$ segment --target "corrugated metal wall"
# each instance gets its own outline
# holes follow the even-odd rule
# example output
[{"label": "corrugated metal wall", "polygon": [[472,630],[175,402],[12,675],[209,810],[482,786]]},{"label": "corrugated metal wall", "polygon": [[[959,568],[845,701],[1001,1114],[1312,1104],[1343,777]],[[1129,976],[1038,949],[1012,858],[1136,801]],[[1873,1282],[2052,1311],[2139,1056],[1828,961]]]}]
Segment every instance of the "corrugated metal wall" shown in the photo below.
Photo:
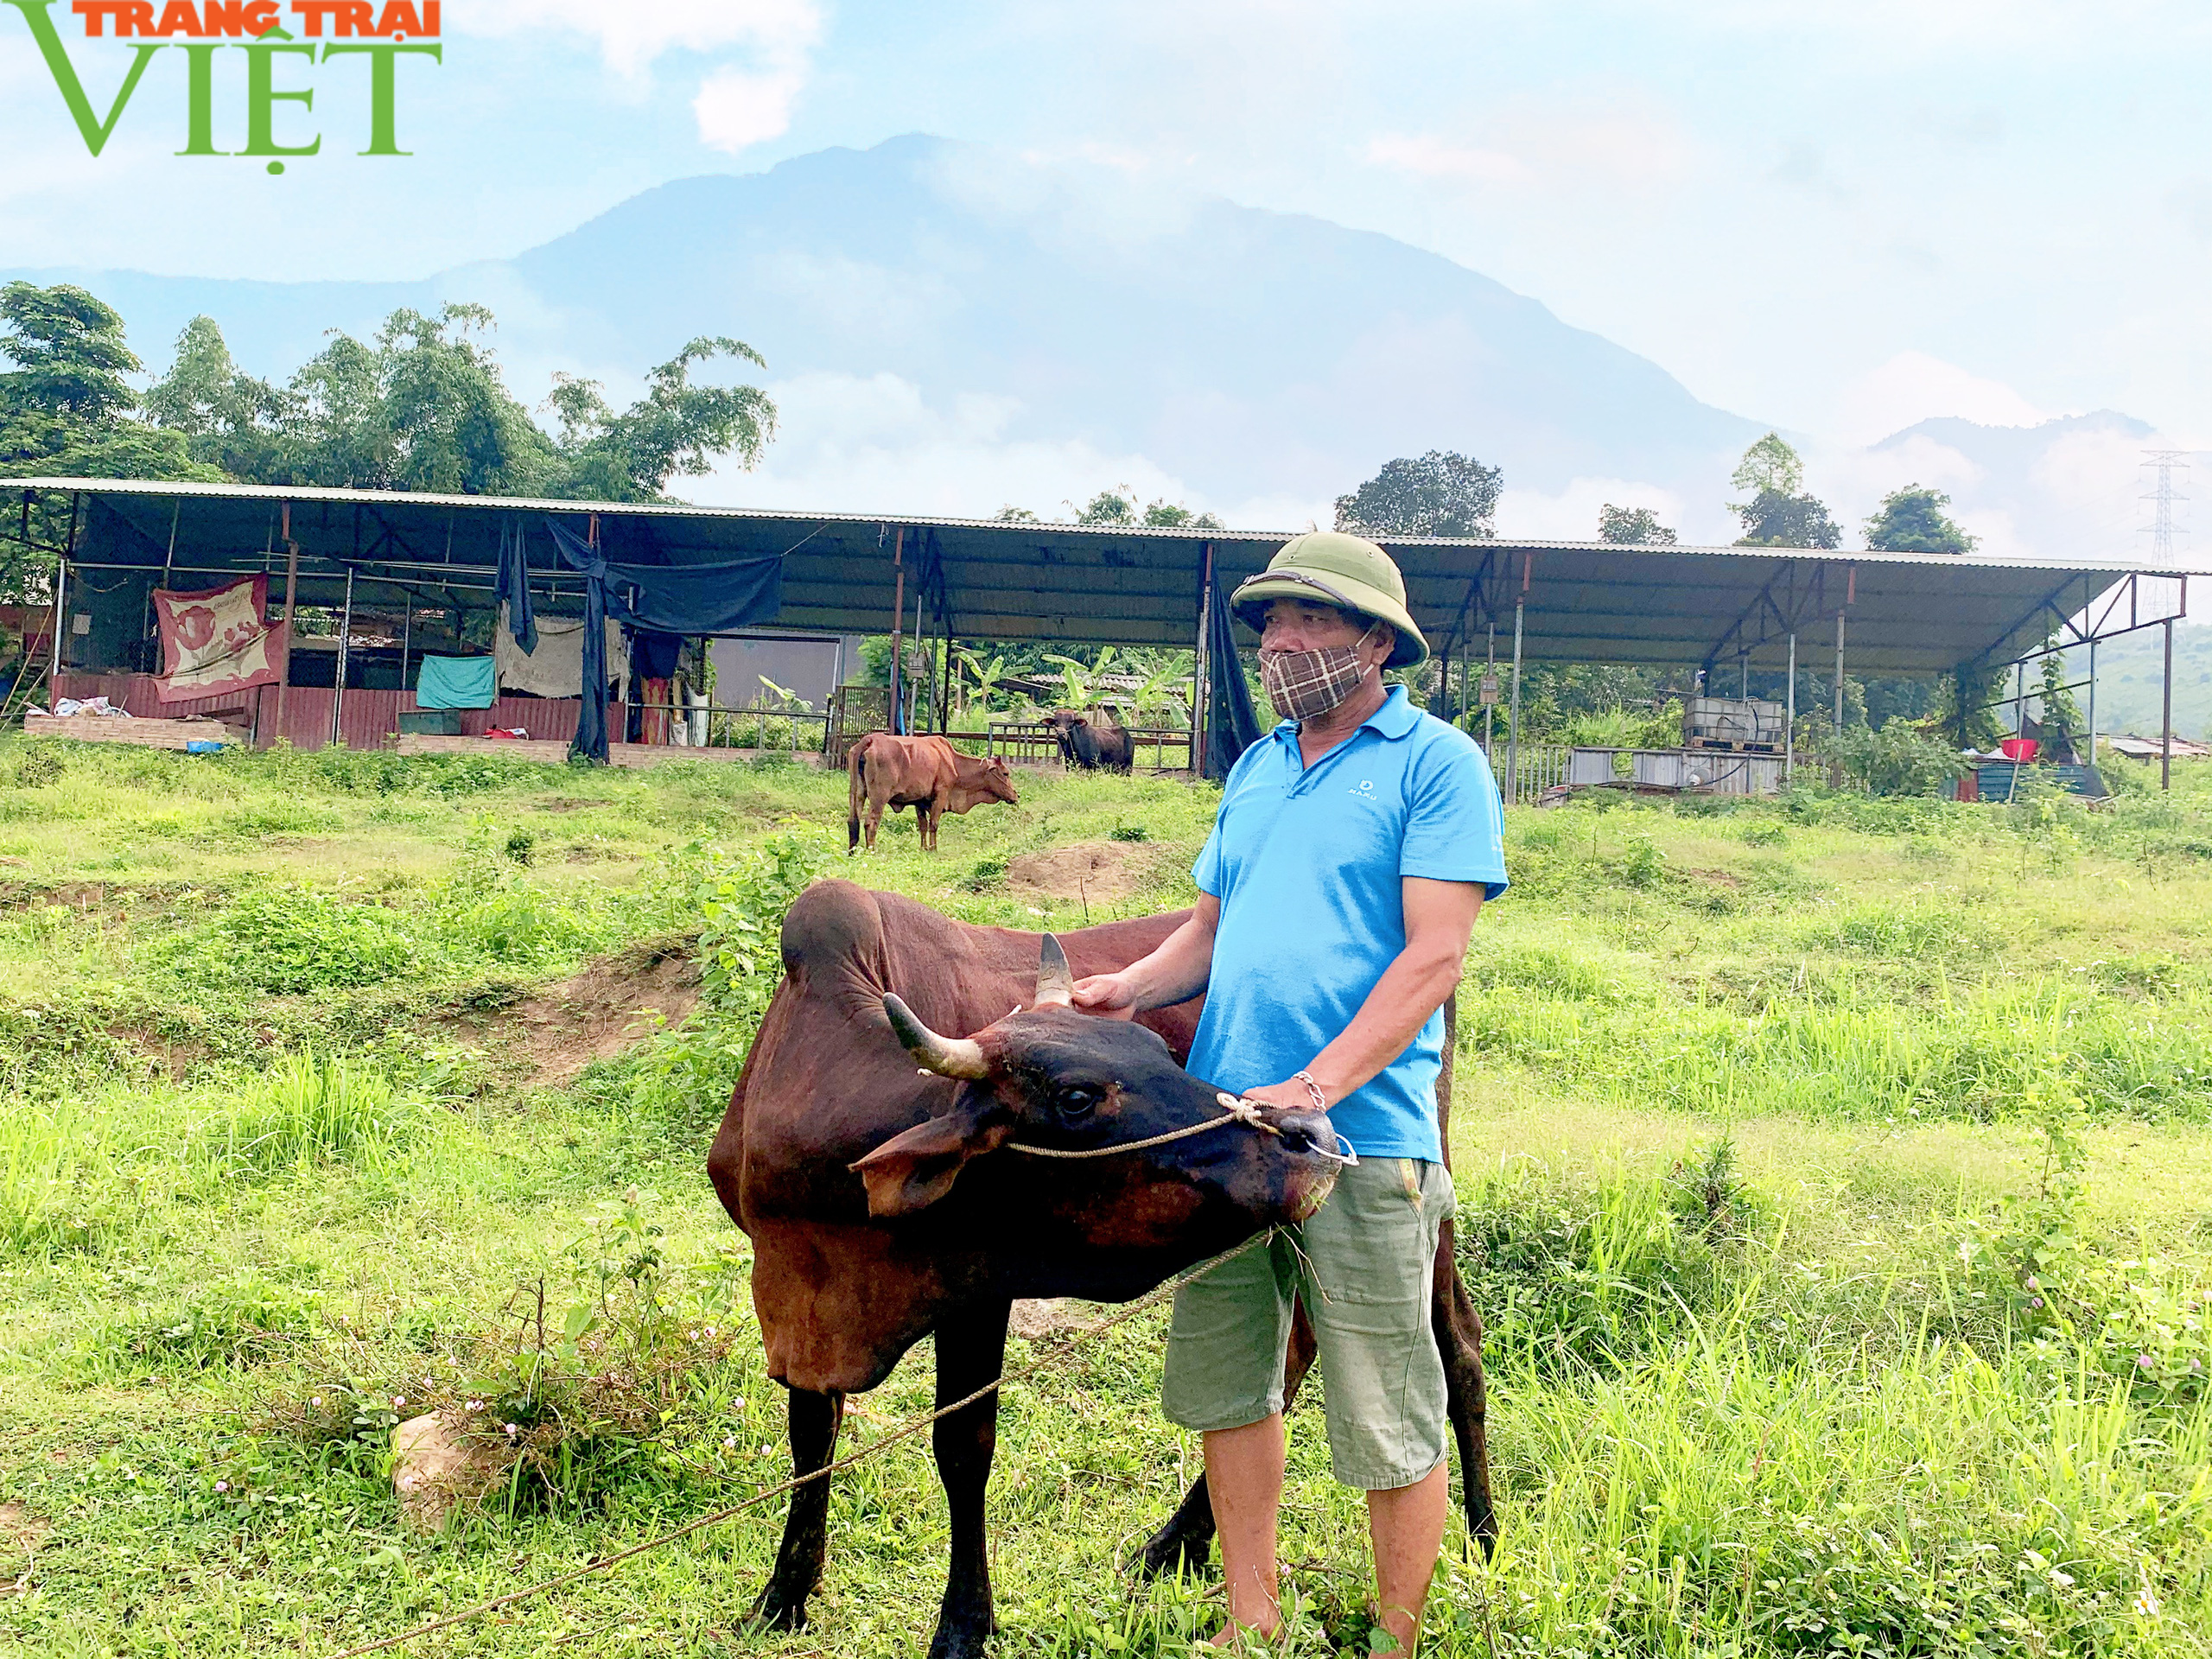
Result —
[{"label": "corrugated metal wall", "polygon": [[[275,686],[213,697],[162,702],[154,677],[144,674],[63,672],[56,696],[85,699],[103,696],[133,716],[175,718],[243,709],[253,713],[257,698],[263,746],[274,742],[277,697]],[[487,709],[460,711],[462,734],[480,737],[490,727],[524,728],[532,739],[566,741],[573,738],[580,713],[580,700],[502,696]],[[418,709],[413,691],[348,689],[342,709],[342,741],[348,748],[384,748],[397,732],[398,714]],[[293,686],[285,690],[284,734],[298,750],[318,750],[329,741],[334,691],[332,688]],[[619,706],[610,711],[610,724],[620,719]]]}]

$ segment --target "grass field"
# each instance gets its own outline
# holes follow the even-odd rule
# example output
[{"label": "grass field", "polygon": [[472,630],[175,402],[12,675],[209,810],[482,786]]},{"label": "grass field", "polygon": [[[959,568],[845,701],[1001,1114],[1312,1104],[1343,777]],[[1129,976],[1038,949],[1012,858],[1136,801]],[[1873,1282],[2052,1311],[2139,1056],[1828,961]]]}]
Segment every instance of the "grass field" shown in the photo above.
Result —
[{"label": "grass field", "polygon": [[[760,1003],[778,909],[813,870],[850,871],[976,921],[1062,926],[1181,904],[1214,794],[1166,780],[1022,779],[1023,804],[948,821],[935,859],[898,817],[875,857],[844,863],[842,778],[718,765],[597,774],[500,761],[52,749],[0,746],[0,1647],[34,1655],[331,1653],[587,1562],[782,1478],[781,1395],[761,1374],[742,1243],[707,1189],[702,1158]],[[1485,1572],[1454,1525],[1427,1634],[1449,1655],[2201,1655],[2212,1646],[2212,791],[2130,796],[2106,814],[2041,797],[2003,808],[1846,800],[1513,813],[1507,835],[1516,892],[1484,912],[1462,993],[1457,1160],[1464,1265],[1487,1321],[1503,1543]],[[1008,1393],[991,1504],[1004,1654],[1178,1654],[1218,1620],[1208,1581],[1133,1587],[1116,1563],[1173,1503],[1197,1452],[1155,1409],[1162,1312],[1152,1309]],[[920,1651],[943,1581],[945,1516],[924,1440],[838,1478],[829,1574],[809,1632],[767,1639],[743,1630],[780,1526],[781,1503],[409,1649],[427,1655],[874,1655]],[[1359,1502],[1329,1482],[1315,1399],[1295,1414],[1287,1528],[1294,1652],[1367,1651]],[[428,1408],[473,1427],[498,1476],[442,1533],[409,1530],[391,1485],[389,1428]],[[849,1447],[926,1406],[930,1369],[919,1352],[849,1422]]]}]

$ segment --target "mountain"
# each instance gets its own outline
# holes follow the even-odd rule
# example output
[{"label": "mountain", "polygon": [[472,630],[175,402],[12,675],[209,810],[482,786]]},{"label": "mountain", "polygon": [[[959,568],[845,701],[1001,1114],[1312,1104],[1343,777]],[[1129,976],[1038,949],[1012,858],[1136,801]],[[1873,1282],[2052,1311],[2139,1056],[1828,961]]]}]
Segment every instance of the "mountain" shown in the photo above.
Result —
[{"label": "mountain", "polygon": [[618,391],[695,335],[729,334],[762,351],[785,419],[766,469],[695,486],[699,499],[845,508],[985,513],[1012,499],[1052,513],[1057,493],[1127,482],[1262,524],[1316,514],[1394,455],[1454,448],[1503,467],[1510,490],[1556,493],[1583,479],[1717,505],[1729,464],[1763,427],[1700,403],[1665,371],[1467,268],[1378,234],[1215,200],[1147,197],[1101,174],[1049,170],[971,146],[910,136],[864,150],[826,149],[751,175],[688,178],[643,193],[543,247],[407,283],[289,284],[101,272],[10,273],[84,283],[124,312],[143,354],[157,363],[192,315],[213,315],[242,363],[261,374],[289,374],[335,327],[364,332],[395,307],[480,300],[499,315],[500,350],[518,396],[534,401],[556,369],[605,378]]}]

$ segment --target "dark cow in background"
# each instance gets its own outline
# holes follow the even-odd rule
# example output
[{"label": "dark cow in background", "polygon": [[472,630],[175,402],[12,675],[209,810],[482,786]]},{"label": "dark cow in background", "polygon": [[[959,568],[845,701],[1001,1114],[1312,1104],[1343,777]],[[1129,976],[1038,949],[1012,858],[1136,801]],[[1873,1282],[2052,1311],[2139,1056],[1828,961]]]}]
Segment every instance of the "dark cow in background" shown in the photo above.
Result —
[{"label": "dark cow in background", "polygon": [[[906,898],[819,882],[792,905],[781,935],[785,970],[708,1161],[717,1195],[754,1244],[753,1294],[771,1375],[788,1388],[794,1472],[817,1471],[831,1459],[845,1394],[876,1387],[912,1345],[934,1332],[938,1406],[958,1401],[998,1378],[1012,1301],[1057,1295],[1124,1302],[1263,1229],[1311,1215],[1333,1184],[1335,1135],[1321,1114],[1279,1113],[1271,1135],[1236,1123],[1161,1146],[1074,1162],[1030,1158],[1012,1147],[1105,1148],[1225,1117],[1218,1092],[1180,1069],[1160,1027],[1174,1031],[1185,1052],[1195,1017],[1183,1010],[1132,1024],[1073,1012],[1069,959],[1049,937],[958,925]],[[933,1441],[951,1516],[951,1566],[931,1654],[938,1659],[978,1659],[994,1627],[983,1511],[998,1408],[995,1394],[938,1421]],[[756,1611],[771,1627],[797,1628],[824,1563],[827,1478],[795,1491],[776,1565]],[[1110,925],[1071,936],[1075,973],[1101,973],[1147,951],[1165,933],[1157,921]]]},{"label": "dark cow in background", "polygon": [[1063,709],[1055,711],[1042,722],[1056,729],[1063,762],[1089,771],[1101,768],[1128,774],[1132,769],[1135,743],[1129,731],[1112,721],[1095,721],[1082,714]]},{"label": "dark cow in background", "polygon": [[[876,1386],[912,1344],[935,1332],[940,1408],[998,1377],[1011,1300],[1046,1295],[1126,1301],[1262,1227],[1311,1213],[1334,1172],[1313,1145],[1334,1146],[1325,1117],[1282,1114],[1281,1140],[1232,1125],[1147,1151],[1072,1162],[1028,1158],[1007,1143],[1099,1148],[1205,1121],[1221,1110],[1212,1088],[1182,1071],[1201,1005],[1198,1000],[1121,1022],[1072,1014],[1065,1005],[1071,976],[1117,970],[1159,945],[1188,912],[1104,925],[1066,935],[1065,957],[1039,935],[957,924],[912,900],[835,881],[817,884],[791,907],[781,937],[785,971],[709,1158],[721,1202],[755,1244],[753,1291],[772,1374],[789,1389],[793,1471],[804,1475],[832,1460],[846,1393]],[[993,1630],[983,1506],[995,1434],[995,1394],[936,1423],[934,1446],[951,1510],[952,1559],[932,1659],[972,1659]],[[1448,1219],[1438,1257],[1436,1332],[1447,1370],[1470,1527],[1486,1543],[1494,1535],[1484,1440],[1481,1326],[1452,1267]],[[798,1629],[826,1559],[827,1478],[795,1491],[774,1569],[755,1614],[773,1629]],[[1202,1481],[1144,1552],[1149,1570],[1205,1560],[1213,1527]],[[1312,1336],[1302,1318],[1292,1340],[1293,1386],[1313,1359]]]},{"label": "dark cow in background", "polygon": [[923,849],[937,850],[938,821],[946,813],[964,814],[974,805],[991,800],[1018,805],[1019,795],[1003,760],[981,760],[957,752],[946,739],[935,736],[904,737],[877,731],[856,740],[849,753],[849,856],[861,841],[863,809],[866,813],[866,845],[873,851],[884,810],[914,806]]}]

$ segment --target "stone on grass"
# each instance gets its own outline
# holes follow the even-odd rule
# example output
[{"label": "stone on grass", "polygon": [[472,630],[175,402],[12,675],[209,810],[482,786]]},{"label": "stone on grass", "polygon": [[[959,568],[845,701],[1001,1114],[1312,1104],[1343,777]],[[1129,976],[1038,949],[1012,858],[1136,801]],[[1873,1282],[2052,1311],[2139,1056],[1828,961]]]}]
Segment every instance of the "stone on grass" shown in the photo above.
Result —
[{"label": "stone on grass", "polygon": [[395,1489],[405,1522],[417,1531],[436,1531],[443,1526],[461,1498],[483,1490],[493,1471],[486,1452],[455,1436],[433,1412],[401,1422],[392,1430]]}]

